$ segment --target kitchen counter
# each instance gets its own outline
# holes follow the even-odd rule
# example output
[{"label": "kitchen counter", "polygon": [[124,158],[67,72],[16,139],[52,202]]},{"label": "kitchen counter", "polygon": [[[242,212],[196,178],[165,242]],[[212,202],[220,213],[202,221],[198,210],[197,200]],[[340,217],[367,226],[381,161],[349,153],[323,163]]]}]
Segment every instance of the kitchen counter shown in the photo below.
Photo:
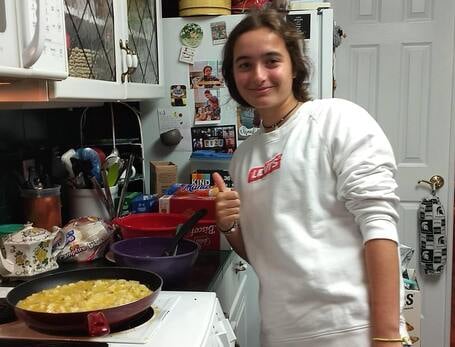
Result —
[{"label": "kitchen counter", "polygon": [[[180,286],[172,288],[163,288],[166,290],[193,291],[214,291],[214,286],[232,252],[229,250],[221,250],[219,251],[201,251],[199,254],[188,281]],[[103,258],[91,262],[81,263],[61,263],[59,269],[54,270],[28,278],[31,279],[38,278],[50,274],[69,270],[98,267],[115,266],[115,264]],[[13,287],[23,282],[23,280],[14,280],[10,278],[2,278],[1,287]]]}]

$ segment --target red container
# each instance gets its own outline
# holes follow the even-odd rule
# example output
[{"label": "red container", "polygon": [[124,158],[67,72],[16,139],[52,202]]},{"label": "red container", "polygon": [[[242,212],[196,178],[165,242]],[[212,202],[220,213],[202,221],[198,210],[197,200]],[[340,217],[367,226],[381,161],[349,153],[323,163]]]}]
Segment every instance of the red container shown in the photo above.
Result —
[{"label": "red container", "polygon": [[[120,229],[122,237],[125,239],[141,237],[171,237],[175,236],[176,229],[179,224],[182,224],[191,217],[184,214],[176,213],[145,213],[141,214],[132,214],[118,218],[114,222]],[[211,219],[203,219],[198,222],[191,232],[189,232],[185,238],[195,241],[200,245],[202,250],[219,250],[220,244],[220,239],[218,230],[217,230],[215,221]]]},{"label": "red container", "polygon": [[158,237],[170,237],[174,236],[178,225],[183,223],[189,218],[182,214],[148,213],[141,214],[132,214],[115,219],[114,223],[120,227],[122,237],[126,239],[128,238],[149,236]]}]

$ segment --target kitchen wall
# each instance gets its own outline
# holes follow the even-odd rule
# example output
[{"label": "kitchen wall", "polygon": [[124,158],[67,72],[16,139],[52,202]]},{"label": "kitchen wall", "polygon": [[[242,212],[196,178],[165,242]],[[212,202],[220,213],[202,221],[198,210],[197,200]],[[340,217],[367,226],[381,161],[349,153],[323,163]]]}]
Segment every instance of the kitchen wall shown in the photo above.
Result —
[{"label": "kitchen wall", "polygon": [[0,223],[11,223],[20,219],[20,203],[18,181],[15,172],[20,172],[21,164],[21,160],[39,153],[40,145],[47,137],[47,123],[43,121],[42,111],[27,111],[23,110],[13,111],[0,111],[0,183]]},{"label": "kitchen wall", "polygon": [[[77,148],[81,145],[80,128],[80,120],[85,108],[52,108],[48,109],[14,110],[0,110],[0,224],[23,222],[20,195],[20,188],[23,169],[22,164],[24,160],[33,158],[44,166],[49,173],[54,177],[53,181],[58,183],[59,169],[52,163],[52,149],[60,155],[70,148]],[[128,157],[128,152],[135,152],[138,158],[135,163],[139,179],[132,182],[129,191],[144,191],[143,181],[141,133],[139,124],[135,114],[127,107],[116,103],[114,109],[116,128],[117,147],[123,157]],[[84,145],[90,146],[95,145],[108,154],[112,149],[112,139],[110,109],[107,105],[99,105],[86,110],[85,122],[82,127]],[[128,104],[132,107],[139,108],[138,104]]]},{"label": "kitchen wall", "polygon": [[[229,165],[229,160],[196,160],[190,158],[192,151],[179,149],[163,145],[159,138],[160,133],[158,117],[158,106],[156,101],[146,101],[141,103],[141,112],[142,126],[144,137],[144,158],[146,177],[146,188],[149,192],[149,164],[150,160],[156,160],[171,161],[178,166],[178,181],[184,183],[190,183],[191,172],[197,169],[218,169],[227,170]],[[231,105],[226,104],[226,98],[221,98],[222,120],[219,125],[227,125],[236,124],[236,112]],[[184,113],[184,117],[189,117],[188,124],[193,124],[193,113]],[[183,136],[191,137],[189,131],[183,134]],[[169,107],[164,107],[168,110],[173,111],[169,101]],[[160,104],[160,108],[163,108],[163,104]]]}]

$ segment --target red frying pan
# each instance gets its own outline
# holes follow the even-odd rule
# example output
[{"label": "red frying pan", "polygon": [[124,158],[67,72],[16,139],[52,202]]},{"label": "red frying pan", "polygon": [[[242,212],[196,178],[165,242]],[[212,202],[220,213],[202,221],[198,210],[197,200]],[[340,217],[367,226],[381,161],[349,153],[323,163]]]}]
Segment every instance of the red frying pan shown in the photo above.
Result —
[{"label": "red frying pan", "polygon": [[[160,276],[152,272],[132,268],[118,267],[102,267],[98,268],[81,269],[44,276],[21,284],[11,290],[7,295],[6,300],[13,307],[18,318],[23,320],[30,328],[51,333],[75,335],[74,333],[92,336],[100,336],[109,334],[110,330],[135,318],[150,307],[160,292],[163,282]],[[135,302],[111,308],[94,311],[67,313],[49,313],[29,311],[17,307],[16,303],[34,293],[61,285],[82,280],[95,280],[97,279],[115,279],[136,280],[145,285],[151,290],[152,294]]]}]

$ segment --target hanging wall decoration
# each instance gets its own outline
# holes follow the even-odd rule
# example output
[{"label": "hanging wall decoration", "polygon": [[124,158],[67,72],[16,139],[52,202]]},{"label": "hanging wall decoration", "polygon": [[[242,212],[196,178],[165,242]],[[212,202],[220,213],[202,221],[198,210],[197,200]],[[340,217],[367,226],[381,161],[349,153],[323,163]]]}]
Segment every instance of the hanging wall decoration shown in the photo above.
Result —
[{"label": "hanging wall decoration", "polygon": [[441,203],[440,199],[436,194],[436,189],[441,188],[444,182],[441,176],[434,176],[428,181],[422,180],[417,183],[426,183],[432,186],[432,192],[430,196],[426,197],[421,201],[418,213],[418,221],[420,229],[420,262],[424,273],[429,275],[442,273],[447,260],[447,244],[446,221],[446,217],[443,205]]}]

